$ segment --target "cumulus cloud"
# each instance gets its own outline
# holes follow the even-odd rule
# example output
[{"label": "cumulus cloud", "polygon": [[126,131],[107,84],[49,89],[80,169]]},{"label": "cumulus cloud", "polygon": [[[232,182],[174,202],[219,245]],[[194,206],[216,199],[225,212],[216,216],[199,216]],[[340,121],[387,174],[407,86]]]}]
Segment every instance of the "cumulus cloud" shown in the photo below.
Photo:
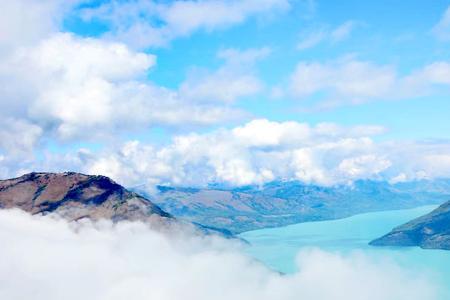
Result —
[{"label": "cumulus cloud", "polygon": [[322,124],[312,127],[307,124],[292,122],[272,122],[263,119],[252,121],[242,126],[229,130],[220,130],[207,134],[192,134],[175,137],[170,145],[160,148],[142,144],[136,141],[127,143],[119,152],[105,155],[98,159],[93,159],[89,165],[88,173],[106,174],[128,185],[138,184],[146,180],[150,183],[159,183],[203,186],[213,182],[222,182],[234,185],[259,184],[278,179],[295,179],[310,183],[329,185],[339,183],[346,183],[354,179],[375,178],[389,166],[389,162],[377,152],[375,143],[367,136],[382,132],[382,128],[373,126],[345,128],[332,124]]},{"label": "cumulus cloud", "polygon": [[392,164],[388,159],[376,156],[377,155],[369,154],[344,159],[340,163],[338,167],[347,177],[352,178],[358,179],[368,173],[373,173],[377,174],[389,168]]},{"label": "cumulus cloud", "polygon": [[93,154],[84,161],[81,167],[87,173],[108,175],[129,186],[145,183],[150,185],[161,184],[204,186],[212,182],[219,182],[234,185],[259,184],[278,179],[295,179],[310,183],[329,185],[350,182],[357,179],[380,178],[380,174],[390,167],[390,162],[369,136],[383,132],[384,128],[376,126],[358,126],[347,128],[332,124],[320,124],[313,127],[305,123],[289,122],[278,123],[262,119],[252,121],[244,125],[228,130],[224,129],[205,134],[190,134],[175,137],[171,144],[161,147],[157,147],[136,141],[127,142],[119,151]]},{"label": "cumulus cloud", "polygon": [[436,91],[442,86],[448,89],[449,83],[450,64],[443,61],[435,62],[418,69],[404,76],[400,76],[393,65],[379,65],[371,62],[359,60],[352,57],[345,57],[340,59],[324,63],[318,62],[299,62],[294,72],[291,76],[290,89],[293,96],[300,99],[319,98],[317,108],[327,108],[347,104],[359,104],[374,100],[385,100],[411,98],[430,94]]},{"label": "cumulus cloud", "polygon": [[440,40],[445,41],[449,41],[450,39],[450,5],[446,10],[437,24],[433,27],[432,32],[435,36],[437,38]]},{"label": "cumulus cloud", "polygon": [[288,0],[251,0],[237,1],[233,0],[219,1],[208,0],[192,1],[176,1],[164,3],[150,0],[138,0],[125,2],[112,0],[94,8],[90,8],[82,10],[82,16],[85,21],[99,20],[105,22],[111,27],[111,31],[106,35],[111,38],[118,39],[139,48],[165,45],[175,38],[187,36],[197,31],[211,31],[225,28],[242,23],[247,19],[254,16],[268,15],[289,9],[290,5]]},{"label": "cumulus cloud", "polygon": [[438,178],[448,178],[450,175],[448,171],[450,166],[450,141],[446,140],[442,141],[432,141],[406,142],[389,142],[384,145],[384,151],[388,152],[392,161],[396,162],[395,168],[392,168],[392,174],[397,176],[392,176],[392,181],[397,182]]},{"label": "cumulus cloud", "polygon": [[375,136],[383,134],[386,129],[376,125],[362,126],[342,126],[331,123],[321,123],[313,126],[309,124],[292,121],[274,122],[264,119],[256,119],[243,125],[228,129],[220,129],[202,134],[196,133],[175,135],[170,143],[159,145],[133,140],[95,151],[86,149],[59,153],[44,151],[39,158],[31,156],[26,159],[16,159],[3,153],[3,158],[0,162],[0,176],[6,178],[35,170],[56,171],[80,171],[85,173],[106,175],[127,186],[146,184],[150,191],[156,184],[163,184],[179,186],[206,186],[211,183],[221,183],[233,186],[240,186],[250,184],[261,184],[276,180],[298,180],[308,184],[331,185],[350,184],[357,180],[385,180],[393,182],[450,177],[449,166],[450,141],[418,141],[412,142],[376,141]]},{"label": "cumulus cloud", "polygon": [[70,299],[141,299],[148,298],[161,300],[178,299],[243,299],[247,300],[292,299],[344,299],[391,300],[408,299],[436,299],[439,288],[424,277],[411,274],[391,263],[373,260],[361,254],[341,256],[316,250],[300,252],[297,259],[299,272],[289,275],[282,275],[271,271],[243,254],[239,245],[216,237],[201,237],[184,234],[169,235],[154,231],[139,223],[120,223],[114,226],[107,222],[76,224],[69,224],[64,221],[47,217],[31,216],[22,212],[1,210],[0,215],[0,237],[3,243],[0,249],[0,298],[5,299],[34,299],[39,300]]},{"label": "cumulus cloud", "polygon": [[61,0],[44,0],[40,1],[28,0],[16,0],[14,1],[1,1],[0,6],[0,55],[19,46],[28,45],[33,44],[46,37],[53,32],[57,31],[65,13],[69,12],[77,3],[81,3],[83,0],[71,0],[67,1]]},{"label": "cumulus cloud", "polygon": [[[46,143],[101,142],[114,142],[127,132],[138,134],[154,126],[174,128],[191,128],[244,119],[247,114],[233,106],[233,101],[259,92],[263,85],[254,73],[254,63],[268,54],[269,50],[264,48],[238,51],[229,48],[218,54],[226,62],[218,70],[205,72],[208,74],[191,76],[178,88],[171,89],[157,85],[148,78],[148,73],[156,63],[156,57],[151,54],[134,50],[125,44],[94,38],[81,37],[71,33],[59,32],[64,15],[69,13],[82,0],[64,1],[55,0],[35,1],[21,0],[0,4],[1,21],[0,37],[0,138],[0,153],[2,157],[2,171],[23,160],[21,166],[33,159],[33,154],[37,154]],[[16,29],[25,32],[18,35]]]},{"label": "cumulus cloud", "polygon": [[149,187],[159,184],[194,186],[205,186],[210,183],[217,182],[237,186],[252,184],[261,184],[275,180],[298,180],[306,183],[322,185],[350,184],[356,180],[364,179],[398,181],[416,180],[449,177],[448,154],[450,150],[450,143],[446,141],[414,142],[376,142],[372,136],[381,134],[386,130],[379,126],[362,126],[344,127],[334,124],[324,123],[313,126],[305,123],[291,122],[272,122],[261,118],[231,129],[223,129],[204,134],[193,134],[176,136],[170,144],[160,147],[135,141],[124,144],[120,150],[93,154],[81,165],[84,172],[107,175],[129,186],[147,183]]},{"label": "cumulus cloud", "polygon": [[[247,95],[259,89],[260,83],[254,76],[243,72],[241,76],[236,78],[232,76],[234,68],[229,64],[217,72],[215,77],[198,79],[196,87],[189,87],[188,83],[179,90],[173,90],[156,85],[147,79],[147,72],[157,63],[154,55],[132,50],[124,44],[89,38],[81,38],[68,33],[57,33],[33,46],[20,47],[13,53],[2,58],[0,69],[0,112],[2,128],[0,134],[5,137],[9,130],[8,141],[1,141],[0,150],[19,153],[23,152],[24,142],[29,149],[34,144],[29,141],[37,142],[40,135],[62,141],[110,139],[119,134],[131,130],[143,131],[153,125],[168,126],[208,125],[243,118],[244,113],[226,104],[211,103],[191,100],[200,91],[217,90],[217,86],[231,84],[221,95],[227,99]],[[27,136],[26,142],[21,135],[12,134],[23,130]],[[254,82],[254,86],[245,86],[249,81]],[[208,94],[214,96],[214,91]]]}]

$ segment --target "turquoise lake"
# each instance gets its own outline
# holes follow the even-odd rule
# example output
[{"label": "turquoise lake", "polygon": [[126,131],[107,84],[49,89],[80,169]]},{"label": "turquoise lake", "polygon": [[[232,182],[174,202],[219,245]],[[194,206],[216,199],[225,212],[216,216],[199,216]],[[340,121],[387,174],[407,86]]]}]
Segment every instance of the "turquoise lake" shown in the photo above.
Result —
[{"label": "turquoise lake", "polygon": [[303,249],[315,248],[345,256],[356,252],[364,254],[373,259],[388,259],[409,271],[419,274],[425,274],[441,286],[445,294],[441,299],[450,299],[450,251],[440,250],[426,250],[416,247],[377,247],[369,246],[368,242],[387,233],[393,228],[419,216],[423,215],[433,210],[437,206],[426,206],[412,209],[368,213],[337,220],[302,223],[282,227],[245,232],[239,235],[251,244],[245,249],[248,254],[264,263],[271,268],[286,273],[292,273],[296,271],[295,259],[298,252]]}]

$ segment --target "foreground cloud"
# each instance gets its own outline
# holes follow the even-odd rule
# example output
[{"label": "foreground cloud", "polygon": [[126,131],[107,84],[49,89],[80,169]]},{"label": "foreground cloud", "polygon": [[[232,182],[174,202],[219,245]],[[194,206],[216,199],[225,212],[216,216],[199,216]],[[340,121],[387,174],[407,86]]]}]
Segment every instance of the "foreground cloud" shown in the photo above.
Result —
[{"label": "foreground cloud", "polygon": [[243,255],[238,245],[228,241],[212,237],[196,237],[183,234],[169,236],[152,230],[140,223],[122,223],[113,227],[109,222],[77,224],[70,224],[47,217],[31,216],[22,212],[1,210],[0,215],[0,237],[2,241],[0,267],[0,295],[2,299],[69,300],[76,299],[97,300],[132,299],[185,300],[222,299],[264,300],[281,299],[314,299],[318,300],[333,299],[340,300],[365,299],[370,300],[435,299],[437,288],[424,278],[413,276],[392,264],[372,261],[363,255],[355,255],[344,257],[316,250],[303,252],[298,255],[299,273],[284,276],[270,271],[260,264]]}]

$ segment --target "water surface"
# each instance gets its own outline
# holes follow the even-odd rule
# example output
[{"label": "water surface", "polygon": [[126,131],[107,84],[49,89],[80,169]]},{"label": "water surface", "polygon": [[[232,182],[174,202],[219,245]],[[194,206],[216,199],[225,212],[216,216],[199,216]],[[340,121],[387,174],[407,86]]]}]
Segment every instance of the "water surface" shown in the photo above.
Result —
[{"label": "water surface", "polygon": [[282,272],[291,273],[296,271],[295,258],[299,251],[306,248],[316,247],[322,250],[337,253],[344,256],[356,252],[360,252],[375,259],[388,259],[410,271],[426,274],[434,281],[444,287],[450,297],[450,251],[440,250],[426,250],[416,247],[375,247],[367,245],[370,241],[389,232],[392,228],[431,211],[437,207],[433,205],[411,209],[368,213],[338,220],[303,223],[276,228],[256,230],[243,233],[239,235],[251,243],[246,250],[250,255],[263,262],[269,267]]}]

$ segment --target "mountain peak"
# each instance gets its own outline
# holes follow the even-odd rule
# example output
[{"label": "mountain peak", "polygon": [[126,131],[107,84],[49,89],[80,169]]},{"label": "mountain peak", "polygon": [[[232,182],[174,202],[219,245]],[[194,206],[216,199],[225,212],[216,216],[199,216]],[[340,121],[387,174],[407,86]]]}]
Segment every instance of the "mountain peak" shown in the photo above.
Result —
[{"label": "mountain peak", "polygon": [[126,189],[108,177],[99,175],[89,175],[72,172],[58,173],[32,172],[16,178],[5,180],[0,180],[0,208],[19,208],[33,214],[41,214],[56,213],[71,221],[86,218],[93,220],[110,219],[115,222],[122,220],[139,221],[154,223],[164,223],[173,217],[162,210],[148,199]]}]

